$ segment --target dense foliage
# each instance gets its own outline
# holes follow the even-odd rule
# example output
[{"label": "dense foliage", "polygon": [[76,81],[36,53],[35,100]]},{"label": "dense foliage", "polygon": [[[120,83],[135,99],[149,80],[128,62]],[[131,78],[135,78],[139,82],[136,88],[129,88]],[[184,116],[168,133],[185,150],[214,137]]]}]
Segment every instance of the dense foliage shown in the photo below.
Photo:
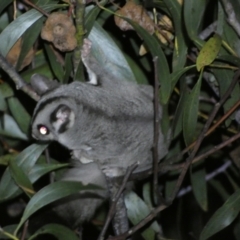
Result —
[{"label": "dense foliage", "polygon": [[[110,71],[124,81],[135,81],[140,84],[159,84],[159,102],[164,110],[161,126],[166,138],[170,145],[168,154],[159,164],[158,188],[164,200],[157,204],[153,202],[152,176],[139,177],[135,189],[124,197],[131,226],[137,225],[144,218],[146,225],[134,234],[134,239],[240,239],[239,225],[240,193],[239,126],[240,87],[238,82],[240,61],[240,29],[239,0],[202,0],[100,1],[85,1],[80,0],[70,1],[43,0],[23,1],[0,0],[0,52],[28,84],[33,73],[39,73],[65,84],[72,81],[85,80],[79,52],[84,37],[88,37],[93,43],[93,54],[103,69]],[[35,104],[31,90],[0,67],[1,80],[0,89],[0,175],[0,239],[33,239],[45,233],[49,233],[59,239],[77,239],[75,232],[56,222],[30,232],[30,227],[36,213],[41,217],[54,201],[85,188],[80,184],[49,183],[51,179],[60,172],[69,167],[68,161],[70,157],[68,151],[55,142],[48,145],[39,144],[31,138],[30,128],[31,118]],[[108,207],[107,202],[99,211],[95,218],[83,228],[83,239],[96,239],[102,228]],[[46,27],[45,22],[52,12],[60,13],[54,20],[63,24],[63,36],[55,40],[50,26]],[[145,218],[150,213],[153,218],[158,211],[157,216],[149,224]],[[113,234],[109,226],[108,235]],[[26,222],[30,217],[29,228]],[[65,20],[66,16],[74,21]]]}]

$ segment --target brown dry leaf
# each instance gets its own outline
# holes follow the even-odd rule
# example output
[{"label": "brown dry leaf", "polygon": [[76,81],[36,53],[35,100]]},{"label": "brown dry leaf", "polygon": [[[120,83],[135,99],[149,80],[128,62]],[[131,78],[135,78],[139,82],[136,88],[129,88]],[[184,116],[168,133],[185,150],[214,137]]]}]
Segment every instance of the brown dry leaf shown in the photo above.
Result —
[{"label": "brown dry leaf", "polygon": [[[137,23],[151,34],[155,33],[154,32],[154,23],[152,19],[149,16],[143,6],[139,5],[138,5],[132,1],[130,1],[126,3],[120,10],[116,11],[116,14],[121,15],[132,20]],[[132,26],[124,20],[121,18],[115,15],[114,17],[116,25],[122,30],[124,31],[129,30],[133,30]]]},{"label": "brown dry leaf", "polygon": [[162,43],[162,44],[167,45],[173,40],[174,36],[172,33],[173,31],[173,25],[171,20],[167,15],[163,15],[158,22],[157,26],[158,26],[157,30],[156,31],[156,35],[158,38]]},{"label": "brown dry leaf", "polygon": [[76,30],[76,29],[71,18],[66,15],[66,14],[58,12],[53,12],[48,18],[45,23],[44,27],[42,28],[41,35],[42,39],[46,40],[53,43],[54,46],[58,49],[63,52],[70,51],[74,50],[77,45],[77,41],[75,36]]},{"label": "brown dry leaf", "polygon": [[148,51],[145,45],[143,44],[141,44],[139,51],[139,55],[142,56],[144,56]]},{"label": "brown dry leaf", "polygon": [[[157,37],[160,41],[162,44],[167,45],[174,39],[174,35],[172,34],[173,30],[173,25],[171,20],[167,15],[163,15],[160,19],[157,24],[158,28],[157,26],[155,33]],[[140,47],[139,54],[141,56],[145,55],[148,51],[144,44],[143,43]]]},{"label": "brown dry leaf", "polygon": [[177,0],[180,5],[183,5],[183,1],[185,0]]},{"label": "brown dry leaf", "polygon": [[[8,53],[6,57],[7,61],[13,66],[16,67],[16,65],[18,61],[19,56],[21,52],[22,46],[22,38],[19,38],[17,42],[16,42]],[[34,56],[34,52],[33,48],[31,48],[25,57],[19,69],[17,70],[22,70],[23,68],[27,66],[31,63]]]}]

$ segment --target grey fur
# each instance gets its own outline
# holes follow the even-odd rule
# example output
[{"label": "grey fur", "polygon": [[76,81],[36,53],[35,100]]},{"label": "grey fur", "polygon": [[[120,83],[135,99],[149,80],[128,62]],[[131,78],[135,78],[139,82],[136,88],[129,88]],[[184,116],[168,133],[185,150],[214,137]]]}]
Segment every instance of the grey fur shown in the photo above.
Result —
[{"label": "grey fur", "polygon": [[[82,157],[98,163],[103,168],[119,168],[124,170],[138,160],[140,166],[134,171],[141,171],[151,167],[152,163],[153,131],[153,121],[154,117],[153,108],[153,89],[149,86],[143,86],[127,82],[116,83],[114,88],[107,89],[80,82],[74,82],[68,85],[63,85],[53,90],[48,92],[41,98],[36,107],[34,112],[32,126],[32,133],[34,137],[40,140],[55,140],[73,151],[73,156],[80,161]],[[72,111],[74,115],[74,124],[64,132],[59,133],[55,130],[49,116],[60,104],[68,106]],[[163,157],[167,152],[167,146],[160,130],[159,143],[159,159]],[[41,135],[37,127],[40,124],[48,127],[50,131],[50,135]],[[163,116],[161,106],[159,109],[159,117]]]},{"label": "grey fur", "polygon": [[[33,137],[41,141],[57,141],[72,151],[72,155],[75,160],[80,161],[76,167],[68,171],[62,180],[73,180],[93,183],[106,188],[106,183],[103,179],[103,173],[113,176],[123,176],[127,168],[138,161],[140,163],[134,172],[140,172],[148,169],[152,167],[152,154],[154,130],[153,89],[151,86],[142,85],[113,78],[110,71],[107,73],[102,71],[93,59],[89,57],[89,45],[84,53],[83,60],[88,70],[90,78],[90,83],[76,82],[66,85],[59,85],[36,74],[32,79],[32,84],[36,91],[43,95],[37,105],[34,112],[32,122],[32,133]],[[97,198],[90,200],[85,198],[81,192],[78,199],[69,198],[64,200],[55,208],[58,213],[68,219],[75,226],[80,223],[91,218],[96,208],[108,195],[107,191],[95,192],[103,198]],[[164,137],[160,129],[158,146],[160,159],[166,155],[168,143],[164,142]],[[161,120],[162,112],[162,108],[160,104],[159,109],[159,117]],[[44,135],[40,133],[41,126],[43,129],[42,133],[48,133]],[[97,86],[91,85],[97,82]],[[84,192],[85,195],[92,192]]]},{"label": "grey fur", "polygon": [[96,163],[83,164],[79,163],[76,163],[74,168],[67,170],[61,180],[62,181],[79,181],[85,184],[96,184],[102,187],[102,190],[86,191],[82,191],[78,194],[63,199],[57,202],[54,210],[61,218],[65,220],[66,224],[74,229],[80,226],[83,222],[88,221],[92,218],[95,212],[96,208],[100,206],[104,200],[108,197],[108,192],[106,188],[106,182],[105,177],[98,167]]}]

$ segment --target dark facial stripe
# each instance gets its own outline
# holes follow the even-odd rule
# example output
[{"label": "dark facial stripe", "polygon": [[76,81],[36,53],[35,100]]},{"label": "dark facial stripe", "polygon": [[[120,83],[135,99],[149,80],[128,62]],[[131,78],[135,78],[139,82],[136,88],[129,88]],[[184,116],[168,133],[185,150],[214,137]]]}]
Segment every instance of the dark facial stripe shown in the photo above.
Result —
[{"label": "dark facial stripe", "polygon": [[66,131],[67,130],[68,130],[70,121],[69,117],[62,125],[61,123],[60,129],[59,127],[58,133],[62,133]]},{"label": "dark facial stripe", "polygon": [[54,102],[55,101],[59,100],[60,99],[69,99],[69,97],[52,97],[54,98],[50,98],[45,101],[41,102],[40,103],[36,109],[35,110],[35,114],[34,114],[32,119],[32,123],[34,122],[36,117],[39,112],[43,110],[46,106]]}]

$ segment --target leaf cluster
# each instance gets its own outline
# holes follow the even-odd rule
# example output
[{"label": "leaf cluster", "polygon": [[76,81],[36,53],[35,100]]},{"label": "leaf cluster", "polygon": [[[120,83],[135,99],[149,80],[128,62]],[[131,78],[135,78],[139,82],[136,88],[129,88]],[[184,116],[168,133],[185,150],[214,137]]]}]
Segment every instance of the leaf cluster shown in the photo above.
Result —
[{"label": "leaf cluster", "polygon": [[[125,5],[125,1],[118,1],[117,5],[107,1],[100,2],[101,6],[91,3],[85,9],[84,22],[85,34],[93,43],[92,53],[105,71],[110,71],[119,79],[154,85],[154,78],[159,84],[159,99],[164,111],[160,125],[169,145],[169,154],[160,162],[158,185],[164,198],[168,200],[181,182],[181,187],[173,203],[132,238],[139,239],[183,239],[240,239],[239,224],[240,199],[239,170],[240,166],[238,141],[240,93],[239,83],[228,90],[240,65],[239,50],[240,43],[239,34],[229,20],[229,13],[222,1],[194,0],[153,0],[151,1],[137,1],[152,17],[156,33],[151,34],[140,24],[124,16],[120,16],[132,26],[132,31],[123,32],[114,24],[114,15],[118,7]],[[31,117],[35,103],[29,96],[15,89],[13,82],[1,68],[1,75],[0,93],[0,171],[0,239],[34,239],[46,233],[53,235],[58,239],[77,239],[74,231],[56,223],[46,225],[32,233],[23,232],[28,228],[26,223],[37,211],[41,214],[49,205],[58,199],[86,189],[96,189],[96,186],[84,186],[80,183],[72,182],[59,182],[49,183],[49,174],[54,171],[58,173],[68,167],[66,151],[60,146],[53,143],[49,146],[35,143],[30,134]],[[17,1],[1,0],[0,9],[0,52],[5,58],[20,37],[22,42],[14,67],[27,84],[33,73],[39,73],[65,84],[75,80],[84,79],[72,60],[76,56],[76,52],[59,53],[50,43],[40,39],[40,33],[46,18],[44,14],[26,4],[27,1]],[[136,225],[156,208],[152,191],[152,179],[148,177],[139,182],[135,190],[126,195],[125,202],[128,212],[128,216],[132,226]],[[53,11],[68,13],[74,7],[70,1],[36,0],[31,2],[48,14]],[[179,176],[198,142],[200,145],[182,182]],[[100,228],[94,220],[89,224],[98,232],[103,224],[106,210],[103,206],[96,217],[101,223]],[[158,26],[158,22],[165,15],[172,21],[173,30]],[[228,0],[236,11],[236,21],[240,21],[239,13],[240,1]],[[220,110],[211,118],[212,111],[227,93],[227,99],[221,106]],[[33,49],[31,64],[22,68],[24,60],[31,48]],[[166,37],[167,30],[175,37],[161,42],[158,34]],[[139,52],[141,43],[146,47],[148,53],[140,57]],[[48,147],[51,157],[51,162],[47,164],[45,151]],[[14,204],[18,204],[21,210],[10,212]],[[205,123],[210,119],[211,129],[204,129]],[[83,36],[78,36],[78,44],[79,48]],[[204,135],[200,142],[200,136],[204,130]],[[157,59],[154,69],[153,59]],[[82,238],[90,239],[88,234]]]}]

